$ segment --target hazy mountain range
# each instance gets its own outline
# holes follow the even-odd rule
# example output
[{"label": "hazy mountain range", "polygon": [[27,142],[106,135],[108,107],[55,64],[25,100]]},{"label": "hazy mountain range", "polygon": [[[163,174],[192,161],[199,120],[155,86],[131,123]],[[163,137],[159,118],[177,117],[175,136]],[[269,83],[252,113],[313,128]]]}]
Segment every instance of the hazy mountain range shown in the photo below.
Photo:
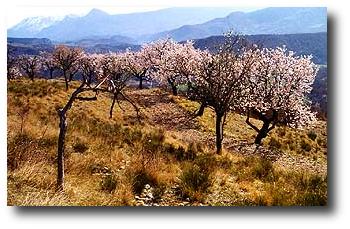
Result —
[{"label": "hazy mountain range", "polygon": [[99,9],[92,9],[87,15],[80,17],[66,17],[62,20],[52,24],[37,31],[37,33],[26,34],[21,31],[27,31],[29,21],[37,19],[33,18],[24,20],[14,27],[8,29],[8,37],[27,37],[48,38],[57,41],[65,41],[83,39],[93,37],[106,37],[118,35],[130,37],[134,39],[138,36],[174,29],[186,24],[195,24],[202,23],[217,17],[222,17],[228,15],[234,8],[202,8],[171,8],[154,11],[135,13],[111,15]]},{"label": "hazy mountain range", "polygon": [[113,41],[119,43],[130,43],[135,44],[154,40],[166,37],[171,37],[178,41],[203,38],[215,35],[221,35],[229,30],[233,30],[240,33],[247,34],[281,34],[304,33],[327,32],[327,8],[267,8],[250,12],[233,12],[234,8],[199,8],[171,8],[148,12],[112,15],[97,9],[91,10],[87,15],[80,17],[67,16],[63,19],[55,18],[44,18],[40,17],[23,19],[23,21],[8,30],[8,37],[23,37],[48,38],[56,42],[73,42],[79,40],[90,40],[105,39],[110,40],[113,36]]}]

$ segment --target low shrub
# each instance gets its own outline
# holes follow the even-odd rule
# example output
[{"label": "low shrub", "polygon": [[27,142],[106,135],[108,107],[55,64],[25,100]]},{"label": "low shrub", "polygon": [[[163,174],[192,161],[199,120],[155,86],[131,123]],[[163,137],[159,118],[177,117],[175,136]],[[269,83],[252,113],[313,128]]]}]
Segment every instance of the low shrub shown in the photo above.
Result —
[{"label": "low shrub", "polygon": [[315,140],[317,137],[317,133],[314,131],[312,130],[308,132],[307,135],[311,140],[315,141]]},{"label": "low shrub", "polygon": [[157,187],[158,186],[157,177],[152,173],[146,169],[140,169],[132,172],[134,173],[132,174],[133,178],[132,180],[133,192],[138,195],[141,194],[142,191],[145,185],[148,184],[153,187]]},{"label": "low shrub", "polygon": [[282,145],[276,138],[272,137],[271,137],[269,142],[268,144],[270,148],[275,149],[281,149]]},{"label": "low shrub", "polygon": [[110,193],[111,193],[116,189],[117,185],[117,180],[114,174],[110,173],[111,174],[105,174],[102,178],[100,185],[101,185],[101,190],[106,191]]},{"label": "low shrub", "polygon": [[259,159],[257,159],[256,162],[252,168],[252,175],[256,178],[260,179],[261,180],[272,180],[273,178],[273,174],[274,170],[272,162],[270,160],[263,158]]},{"label": "low shrub", "polygon": [[209,157],[201,157],[196,159],[193,163],[186,163],[179,178],[180,180],[180,184],[181,196],[184,198],[189,198],[195,201],[202,201],[208,191],[208,188],[213,184],[213,180],[214,166],[213,162],[209,160]]},{"label": "low shrub", "polygon": [[233,172],[237,177],[238,182],[239,181],[253,181],[254,179],[258,179],[264,181],[270,181],[274,179],[275,179],[273,165],[271,161],[265,158],[250,156],[236,163],[235,164]]},{"label": "low shrub", "polygon": [[300,147],[303,151],[308,152],[310,152],[312,148],[313,147],[309,144],[311,143],[309,143],[303,139],[302,139],[300,143]]},{"label": "low shrub", "polygon": [[144,146],[145,149],[151,151],[156,151],[160,150],[163,145],[165,138],[165,134],[164,130],[160,129],[157,129],[145,135],[143,140]]},{"label": "low shrub", "polygon": [[89,148],[86,143],[83,142],[79,140],[73,144],[73,148],[74,152],[79,153],[85,153]]}]

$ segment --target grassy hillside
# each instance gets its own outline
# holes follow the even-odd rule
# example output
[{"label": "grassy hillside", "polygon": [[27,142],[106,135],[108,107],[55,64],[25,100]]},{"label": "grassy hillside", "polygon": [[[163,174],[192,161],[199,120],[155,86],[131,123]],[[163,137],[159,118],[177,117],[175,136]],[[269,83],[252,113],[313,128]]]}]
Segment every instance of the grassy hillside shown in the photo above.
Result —
[{"label": "grassy hillside", "polygon": [[131,105],[124,101],[114,108],[113,118],[109,118],[110,98],[100,94],[98,101],[77,101],[68,114],[68,132],[66,138],[65,171],[65,192],[56,192],[56,153],[58,134],[58,120],[57,109],[64,105],[73,89],[65,93],[63,80],[37,80],[33,82],[23,80],[8,82],[8,205],[27,206],[33,205],[116,206],[124,205],[139,206],[182,206],[193,205],[197,206],[293,205],[327,205],[327,149],[326,122],[319,122],[317,126],[306,130],[294,130],[284,127],[276,128],[268,138],[264,140],[264,145],[256,150],[253,144],[255,132],[245,124],[245,117],[237,114],[230,114],[225,129],[224,150],[221,155],[214,155],[215,132],[213,111],[206,110],[202,118],[193,118],[192,113],[198,108],[198,104],[179,96],[173,96],[160,89],[151,89],[139,90],[128,88],[126,93],[142,110],[139,120]]}]

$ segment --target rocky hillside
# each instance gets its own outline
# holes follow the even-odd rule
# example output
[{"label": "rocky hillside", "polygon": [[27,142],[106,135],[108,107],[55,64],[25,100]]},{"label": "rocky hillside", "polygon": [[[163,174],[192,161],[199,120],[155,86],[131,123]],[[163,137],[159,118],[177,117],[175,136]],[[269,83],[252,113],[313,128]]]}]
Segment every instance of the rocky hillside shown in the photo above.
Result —
[{"label": "rocky hillside", "polygon": [[74,104],[68,115],[68,132],[66,140],[65,171],[65,191],[60,193],[55,190],[56,178],[56,151],[58,135],[58,121],[57,110],[64,105],[73,89],[65,92],[63,80],[19,80],[8,82],[8,161],[8,204],[19,206],[39,205],[80,206],[216,206],[279,205],[327,205],[327,127],[326,122],[321,121],[314,127],[299,131],[283,127],[277,127],[258,149],[253,145],[255,132],[246,125],[244,116],[232,113],[228,116],[225,130],[223,154],[217,156],[213,147],[215,141],[214,113],[207,109],[202,117],[194,118],[193,113],[199,105],[180,96],[172,96],[164,89],[149,89],[139,90],[128,87],[126,93],[140,108],[140,116],[137,116],[132,106],[124,100],[114,109],[113,118],[109,118],[110,97],[99,95],[98,101],[79,101]]}]

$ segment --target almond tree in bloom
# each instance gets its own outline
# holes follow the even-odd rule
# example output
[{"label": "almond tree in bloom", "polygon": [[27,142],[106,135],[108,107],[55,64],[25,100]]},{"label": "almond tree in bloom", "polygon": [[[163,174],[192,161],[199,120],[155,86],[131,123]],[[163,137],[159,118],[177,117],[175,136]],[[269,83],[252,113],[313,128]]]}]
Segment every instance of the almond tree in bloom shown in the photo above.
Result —
[{"label": "almond tree in bloom", "polygon": [[[179,72],[181,70],[180,66],[185,58],[189,59],[189,56],[185,56],[186,54],[185,50],[184,45],[180,44],[176,42],[171,39],[164,39],[154,42],[150,43],[143,46],[142,49],[146,58],[146,63],[149,67],[149,72],[152,78],[158,81],[162,85],[169,85],[174,95],[178,94],[177,86],[184,81],[184,75]],[[187,48],[189,45],[186,45]]]},{"label": "almond tree in bloom", "polygon": [[21,69],[22,69],[26,76],[27,75],[33,82],[35,75],[39,74],[38,73],[40,68],[40,59],[38,56],[22,55],[18,57],[18,64],[20,68]]},{"label": "almond tree in bloom", "polygon": [[[307,94],[311,92],[313,82],[318,70],[317,66],[311,61],[312,56],[306,56],[300,57],[294,56],[294,53],[283,48],[275,49],[263,49],[259,51],[258,56],[259,61],[254,63],[251,68],[251,72],[248,78],[249,94],[242,103],[242,107],[247,113],[246,123],[258,132],[255,143],[260,145],[263,138],[277,125],[287,125],[293,127],[301,127],[312,123],[315,119],[315,115],[310,109],[311,102],[307,99]],[[251,116],[255,117],[263,122],[261,129],[249,122]]]},{"label": "almond tree in bloom", "polygon": [[223,131],[227,114],[231,109],[235,109],[239,104],[239,102],[246,94],[246,87],[245,89],[246,78],[255,59],[255,51],[239,52],[235,52],[233,49],[230,35],[227,35],[227,41],[221,48],[217,54],[211,55],[206,52],[201,52],[201,59],[199,67],[195,71],[196,73],[192,75],[194,76],[189,78],[189,89],[188,93],[190,98],[194,99],[208,107],[214,110],[216,117],[216,145],[217,153],[220,153],[222,149]]},{"label": "almond tree in bloom", "polygon": [[[83,78],[80,85],[71,95],[68,101],[64,107],[57,112],[60,118],[59,129],[60,127],[58,143],[58,165],[57,186],[58,190],[63,190],[64,186],[64,160],[65,138],[67,127],[67,113],[75,100],[86,101],[97,100],[97,97],[100,92],[105,93],[112,94],[113,96],[110,114],[112,114],[113,107],[116,99],[118,103],[118,96],[120,96],[126,101],[130,102],[136,108],[136,107],[132,102],[123,92],[126,82],[131,76],[125,67],[125,59],[124,55],[111,54],[107,55],[84,55],[79,60],[79,67]],[[95,95],[92,96],[85,93],[89,92]]]},{"label": "almond tree in bloom", "polygon": [[147,58],[149,57],[146,53],[147,50],[143,49],[139,50],[141,51],[136,52],[132,52],[128,50],[125,54],[126,61],[126,65],[131,74],[139,80],[139,89],[143,89],[143,81],[148,79],[149,71],[150,67],[151,67],[150,63]]},{"label": "almond tree in bloom", "polygon": [[173,42],[172,49],[167,49],[164,54],[163,63],[159,66],[160,71],[159,72],[167,81],[172,88],[174,95],[177,95],[177,86],[181,84],[188,84],[191,78],[196,74],[201,62],[208,54],[209,53],[194,48],[192,40],[185,43],[181,44]]},{"label": "almond tree in bloom", "polygon": [[79,60],[79,62],[78,66],[84,81],[86,81],[89,85],[97,81],[98,78],[101,73],[101,63],[104,57],[103,55],[99,54],[93,54],[87,55],[89,54],[83,54]]},{"label": "almond tree in bloom", "polygon": [[42,52],[40,53],[42,66],[44,70],[49,71],[50,79],[54,78],[53,77],[53,72],[58,68],[57,64],[54,59],[52,53],[44,52]]},{"label": "almond tree in bloom", "polygon": [[18,66],[18,60],[10,54],[9,50],[7,53],[7,79],[10,80],[17,78],[21,76],[23,76],[22,75]]},{"label": "almond tree in bloom", "polygon": [[82,49],[78,48],[71,48],[64,45],[60,45],[55,48],[55,49],[53,53],[53,57],[54,61],[60,70],[62,70],[64,77],[65,81],[66,89],[67,91],[69,87],[68,83],[72,80],[74,75],[78,70],[78,62],[81,57],[83,53]]}]

